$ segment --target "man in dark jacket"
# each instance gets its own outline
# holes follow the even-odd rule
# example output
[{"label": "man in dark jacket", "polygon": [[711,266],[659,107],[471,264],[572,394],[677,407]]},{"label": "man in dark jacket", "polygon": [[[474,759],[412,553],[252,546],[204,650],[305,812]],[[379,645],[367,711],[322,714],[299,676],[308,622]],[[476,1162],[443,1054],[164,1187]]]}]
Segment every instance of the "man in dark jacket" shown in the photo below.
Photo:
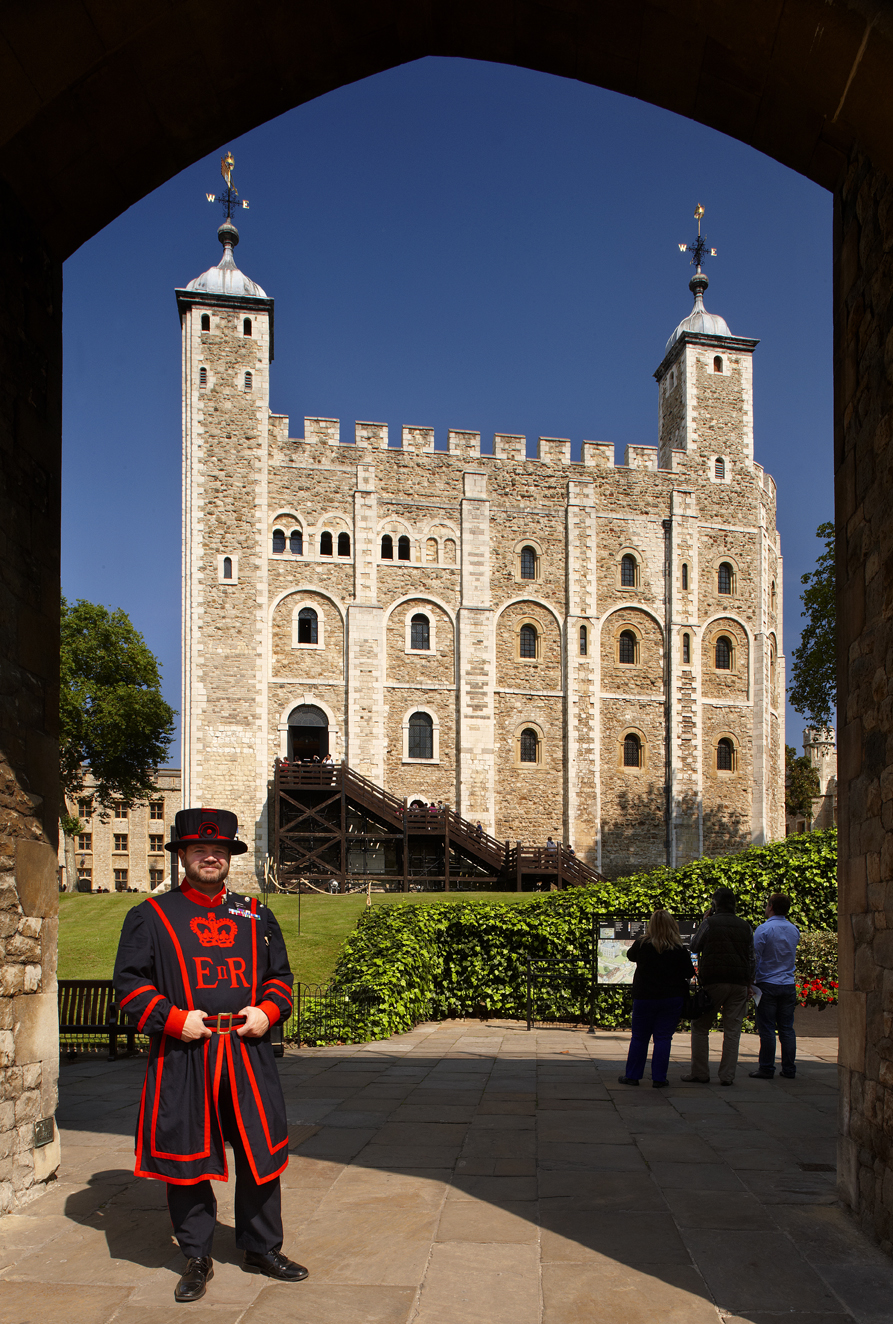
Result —
[{"label": "man in dark jacket", "polygon": [[714,894],[713,905],[691,941],[691,950],[698,955],[698,980],[714,1000],[712,1010],[691,1023],[691,1071],[681,1079],[689,1082],[710,1083],[709,1036],[717,1010],[722,1012],[723,1044],[718,1074],[721,1085],[732,1086],[737,1064],[740,1035],[748,998],[748,986],[754,981],[755,963],[753,936],[750,924],[735,915],[736,897],[730,889],[721,886]]}]

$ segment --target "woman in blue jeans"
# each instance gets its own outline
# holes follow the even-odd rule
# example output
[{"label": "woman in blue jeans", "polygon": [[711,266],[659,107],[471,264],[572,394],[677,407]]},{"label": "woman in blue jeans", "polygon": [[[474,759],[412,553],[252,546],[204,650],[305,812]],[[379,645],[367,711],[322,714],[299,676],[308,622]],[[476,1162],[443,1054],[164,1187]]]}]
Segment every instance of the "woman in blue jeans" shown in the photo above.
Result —
[{"label": "woman in blue jeans", "polygon": [[638,1086],[643,1075],[650,1041],[654,1041],[651,1065],[652,1087],[666,1088],[672,1037],[681,1015],[684,995],[695,970],[689,952],[683,945],[675,918],[666,910],[658,909],[653,914],[642,937],[636,940],[627,952],[628,959],[637,964],[632,987],[633,998],[632,1031],[625,1073],[619,1079],[620,1084]]}]

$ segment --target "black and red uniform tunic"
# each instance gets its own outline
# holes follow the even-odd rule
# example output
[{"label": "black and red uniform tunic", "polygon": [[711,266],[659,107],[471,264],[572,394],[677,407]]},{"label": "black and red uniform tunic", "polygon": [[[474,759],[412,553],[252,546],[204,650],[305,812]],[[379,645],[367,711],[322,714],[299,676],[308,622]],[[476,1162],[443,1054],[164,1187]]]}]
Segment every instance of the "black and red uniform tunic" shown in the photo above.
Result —
[{"label": "black and red uniform tunic", "polygon": [[184,1043],[180,1036],[188,1011],[199,1009],[210,1015],[237,1013],[248,1005],[261,1007],[272,1024],[291,1014],[293,980],[281,931],[273,913],[252,898],[222,890],[211,899],[184,882],[180,888],[131,908],[123,926],[113,980],[119,1003],[138,1030],[150,1034],[150,1052],[136,1133],[136,1175],[188,1186],[209,1179],[227,1181],[228,1172],[218,1108],[221,1079],[231,1096],[234,1115],[255,1182],[271,1182],[288,1164],[288,1135],[284,1101],[270,1038],[239,1037],[234,1031]]}]

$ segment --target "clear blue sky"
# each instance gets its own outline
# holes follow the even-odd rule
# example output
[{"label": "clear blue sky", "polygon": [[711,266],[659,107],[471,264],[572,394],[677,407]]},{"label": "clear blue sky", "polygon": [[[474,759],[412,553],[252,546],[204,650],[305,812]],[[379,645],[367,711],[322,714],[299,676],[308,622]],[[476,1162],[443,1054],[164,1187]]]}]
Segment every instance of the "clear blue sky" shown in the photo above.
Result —
[{"label": "clear blue sky", "polygon": [[[65,265],[65,333],[62,579],[65,593],[125,609],[161,661],[166,698],[180,708],[180,333],[173,291],[219,260],[218,211],[204,197],[221,186],[219,158],[228,147],[236,157],[235,183],[252,206],[239,214],[239,266],[277,301],[271,408],[291,415],[291,435],[302,435],[304,415],[387,421],[395,438],[403,424],[434,425],[437,448],[445,447],[447,427],[480,430],[489,448],[494,431],[567,437],[611,441],[621,462],[626,443],[656,444],[657,388],[652,376],[673,328],[691,309],[688,260],[676,246],[695,235],[694,205],[705,205],[704,233],[720,255],[708,261],[707,308],[724,316],[734,334],[761,338],[755,357],[755,456],[777,480],[785,580],[785,653],[790,660],[800,629],[800,575],[816,562],[816,525],[833,518],[832,413],[831,196],[765,156],[700,125],[602,89],[510,66],[428,58],[338,90],[230,142],[144,199],[79,250]],[[800,745],[802,722],[789,708],[787,742]]]}]

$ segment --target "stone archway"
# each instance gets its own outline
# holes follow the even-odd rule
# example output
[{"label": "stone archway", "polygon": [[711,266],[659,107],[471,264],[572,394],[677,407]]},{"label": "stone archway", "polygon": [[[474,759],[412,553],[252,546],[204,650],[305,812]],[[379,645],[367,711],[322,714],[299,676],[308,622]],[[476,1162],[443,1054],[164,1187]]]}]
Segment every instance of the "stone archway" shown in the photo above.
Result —
[{"label": "stone archway", "polygon": [[635,0],[620,6],[589,0],[371,0],[360,6],[257,0],[193,0],[149,9],[133,0],[102,7],[87,0],[58,0],[51,6],[17,8],[0,18],[0,382],[0,905],[46,926],[41,978],[32,992],[3,975],[3,1013],[15,1027],[15,1062],[25,1051],[47,1066],[37,1109],[46,1117],[54,1102],[51,1056],[54,848],[58,791],[56,766],[61,398],[61,261],[138,198],[220,143],[334,87],[430,53],[512,63],[601,85],[693,118],[748,143],[835,192],[835,449],[840,605],[841,1058],[845,1106],[841,1153],[842,1190],[864,1223],[889,1246],[893,1241],[893,1197],[879,1176],[890,1155],[882,1118],[893,1105],[893,1048],[883,1025],[893,985],[893,707],[887,662],[893,640],[893,569],[889,539],[893,445],[893,129],[893,8],[883,0],[771,0],[757,9],[727,0]]}]

